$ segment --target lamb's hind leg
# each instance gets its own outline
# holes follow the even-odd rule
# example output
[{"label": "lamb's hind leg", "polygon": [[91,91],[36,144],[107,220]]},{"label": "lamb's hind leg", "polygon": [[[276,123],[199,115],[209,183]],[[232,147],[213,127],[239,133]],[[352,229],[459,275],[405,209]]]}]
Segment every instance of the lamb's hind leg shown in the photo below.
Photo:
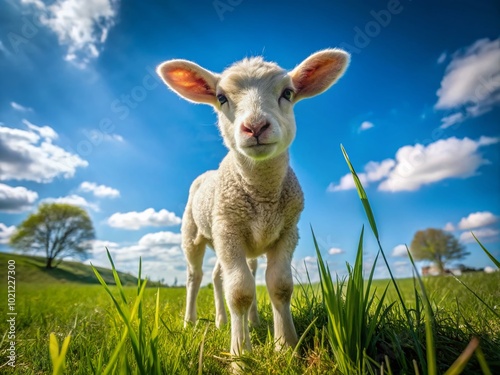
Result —
[{"label": "lamb's hind leg", "polygon": [[195,323],[197,318],[196,305],[196,301],[203,275],[202,266],[206,243],[198,234],[198,229],[194,221],[192,216],[190,203],[189,202],[183,217],[181,232],[182,232],[182,245],[187,262],[187,278],[186,287],[187,291],[185,320],[184,327],[190,322]]},{"label": "lamb's hind leg", "polygon": [[217,259],[212,275],[214,290],[214,296],[216,312],[216,327],[219,328],[223,325],[227,323],[227,316],[225,308],[224,299],[223,288],[222,271],[222,267]]},{"label": "lamb's hind leg", "polygon": [[[249,320],[252,325],[257,325],[260,323],[259,314],[258,316],[257,296],[255,292],[254,297],[249,313]],[[258,262],[257,258],[252,258],[254,259],[247,259],[247,262],[255,281],[257,268],[258,266]]]}]

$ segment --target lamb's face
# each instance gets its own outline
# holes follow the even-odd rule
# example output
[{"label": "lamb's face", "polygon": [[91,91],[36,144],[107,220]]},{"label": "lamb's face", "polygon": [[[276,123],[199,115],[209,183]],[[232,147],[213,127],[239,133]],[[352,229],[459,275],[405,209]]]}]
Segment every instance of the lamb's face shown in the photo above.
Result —
[{"label": "lamb's face", "polygon": [[273,63],[265,62],[260,58],[253,58],[244,60],[227,69],[221,76],[216,88],[217,105],[216,109],[218,113],[220,130],[228,147],[233,150],[254,160],[262,160],[272,158],[284,152],[290,145],[295,137],[296,129],[293,111],[294,88],[290,77],[285,70]]},{"label": "lamb's face", "polygon": [[220,129],[226,145],[231,149],[253,160],[263,160],[272,158],[282,153],[289,147],[295,136],[296,129],[292,106],[299,100],[317,95],[325,91],[341,77],[349,62],[349,56],[346,52],[336,49],[326,49],[311,55],[291,71],[287,72],[274,63],[263,61],[261,57],[242,60],[220,74],[213,73],[192,62],[185,60],[169,60],[158,66],[157,72],[170,88],[189,101],[212,105],[218,113]]}]

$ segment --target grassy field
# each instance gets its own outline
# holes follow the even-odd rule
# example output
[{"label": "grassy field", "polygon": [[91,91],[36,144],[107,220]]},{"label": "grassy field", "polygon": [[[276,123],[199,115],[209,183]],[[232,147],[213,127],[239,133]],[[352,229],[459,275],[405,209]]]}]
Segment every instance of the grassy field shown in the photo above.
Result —
[{"label": "grassy field", "polygon": [[[66,374],[95,374],[100,363],[105,368],[122,338],[124,324],[113,302],[102,286],[69,281],[63,282],[45,278],[44,273],[28,260],[19,261],[16,301],[16,350],[17,356],[15,370],[3,365],[0,372],[16,374],[50,374],[53,368],[49,354],[49,334],[54,332],[60,344],[67,335],[71,336],[66,358]],[[157,354],[157,374],[192,374],[201,372],[205,374],[223,374],[229,372],[229,327],[219,330],[215,328],[212,290],[202,287],[199,298],[200,323],[187,329],[182,328],[185,290],[181,288],[161,288],[159,292],[159,327],[154,347]],[[328,319],[321,302],[321,291],[318,285],[298,285],[296,291],[293,306],[293,313],[299,335],[305,334],[297,355],[293,356],[291,351],[274,352],[272,337],[272,313],[265,288],[259,287],[259,309],[262,319],[261,325],[252,330],[253,355],[243,358],[252,374],[321,374],[334,373],[338,366],[328,343],[326,326]],[[434,327],[439,373],[443,373],[465,348],[473,335],[480,338],[480,344],[492,373],[500,373],[500,319],[452,277],[433,277],[424,280],[435,314]],[[372,359],[377,362],[388,360],[393,373],[413,373],[412,360],[418,360],[408,327],[392,285],[387,281],[378,280],[373,283],[379,296],[386,286],[390,285],[385,305],[396,302],[381,321],[375,332],[375,352]],[[492,309],[500,309],[500,273],[488,274],[476,273],[461,277]],[[145,339],[144,348],[152,348],[148,342],[154,333],[157,288],[146,288],[142,299],[141,318],[133,323],[138,336]],[[412,311],[416,331],[421,342],[425,344],[424,312],[421,304],[416,304],[414,280],[408,279],[398,281],[407,306]],[[127,337],[113,373],[141,373],[133,348]],[[130,309],[138,293],[137,287],[125,286],[123,290]],[[468,374],[482,373],[474,356],[464,371]],[[115,286],[109,287],[119,301],[120,290]],[[7,354],[2,350],[1,364],[8,362]],[[6,269],[6,257],[2,255],[0,267]],[[6,316],[6,305],[2,303],[1,315]],[[5,319],[2,319],[2,331],[6,332]],[[6,347],[5,336],[1,349]]]},{"label": "grassy field", "polygon": [[[0,272],[0,279],[3,285],[7,285],[7,264],[8,260],[14,260],[16,263],[16,279],[19,284],[61,284],[70,283],[93,284],[100,284],[90,266],[77,262],[73,262],[63,261],[57,268],[49,269],[45,269],[45,258],[41,257],[4,253],[0,252],[0,264],[3,267]],[[120,279],[124,285],[137,285],[137,278],[129,274],[119,272]],[[107,283],[114,283],[112,271],[108,269],[97,267],[98,270]]]},{"label": "grassy field", "polygon": [[[363,229],[361,233],[355,265],[348,267],[349,278],[338,280],[324,265],[316,243],[321,283],[297,285],[292,303],[292,311],[299,338],[298,348],[275,352],[272,331],[272,311],[265,287],[257,288],[261,324],[251,330],[253,353],[243,355],[238,361],[248,374],[421,374],[425,375],[500,374],[500,272],[467,274],[459,278],[450,276],[393,280],[390,268],[391,280],[372,280],[372,275],[363,275]],[[8,374],[139,374],[143,375],[178,374],[229,374],[232,359],[228,354],[230,334],[228,325],[218,331],[215,327],[212,289],[202,287],[198,300],[198,324],[183,329],[183,321],[185,289],[175,288],[146,288],[147,282],[107,270],[96,270],[95,275],[102,285],[92,285],[96,280],[89,269],[77,264],[62,264],[59,270],[49,272],[42,270],[40,259],[16,258],[15,342],[16,367],[8,367],[11,330],[7,321],[10,317],[5,300],[0,305],[2,340],[0,358],[0,372]],[[341,148],[351,171],[372,232],[379,243],[378,261],[387,263],[379,238],[376,223],[365,192],[343,148]],[[6,292],[8,263],[13,256],[0,255],[0,274]],[[137,286],[125,286],[126,282],[136,281]],[[499,261],[490,257],[499,268]]]}]

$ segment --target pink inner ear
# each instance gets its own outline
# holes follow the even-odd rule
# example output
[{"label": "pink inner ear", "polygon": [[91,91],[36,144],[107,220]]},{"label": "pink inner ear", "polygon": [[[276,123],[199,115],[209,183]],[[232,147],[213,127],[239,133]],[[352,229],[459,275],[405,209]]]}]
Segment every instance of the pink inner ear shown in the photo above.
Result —
[{"label": "pink inner ear", "polygon": [[181,89],[186,90],[194,94],[205,95],[214,95],[216,94],[204,78],[189,70],[181,68],[176,68],[178,69],[173,69],[167,72],[168,77],[170,82],[175,86],[179,87]]},{"label": "pink inner ear", "polygon": [[325,58],[318,58],[307,62],[300,67],[297,75],[293,79],[294,84],[298,92],[305,96],[315,95],[327,89],[336,79],[340,74],[345,64],[345,58],[341,57],[331,57]]}]

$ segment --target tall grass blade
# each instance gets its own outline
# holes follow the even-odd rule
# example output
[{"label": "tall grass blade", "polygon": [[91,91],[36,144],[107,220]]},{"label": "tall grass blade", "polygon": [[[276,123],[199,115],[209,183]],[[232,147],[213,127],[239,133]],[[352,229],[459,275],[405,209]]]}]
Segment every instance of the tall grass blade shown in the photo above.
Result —
[{"label": "tall grass blade", "polygon": [[313,319],[313,320],[308,326],[301,336],[297,344],[293,350],[292,354],[289,360],[287,370],[289,370],[293,360],[295,358],[300,347],[300,346],[305,338],[310,329],[313,327],[318,318],[319,317],[317,317]]},{"label": "tall grass blade", "polygon": [[421,278],[419,274],[412,256],[407,246],[406,248],[409,258],[412,265],[415,271],[418,282],[422,293],[424,309],[426,313],[425,318],[426,342],[427,364],[428,375],[437,375],[437,366],[436,355],[433,326],[434,322],[434,316],[431,305]]},{"label": "tall grass blade", "polygon": [[380,241],[379,235],[374,216],[366,193],[353,166],[343,145],[341,145],[341,149],[352,175],[359,196],[361,200],[371,227],[377,242],[381,254],[388,270],[389,274],[406,317],[410,330],[411,335],[414,342],[417,353],[420,363],[425,364],[425,357],[424,355],[414,328],[412,322],[409,310],[406,305],[399,287],[395,279]]},{"label": "tall grass blade", "polygon": [[474,234],[475,233],[471,232],[472,235],[482,249],[494,264],[500,269],[500,261],[499,261],[488,251]]},{"label": "tall grass blade", "polygon": [[206,336],[208,329],[208,325],[207,325],[203,334],[202,339],[200,346],[199,358],[198,365],[198,375],[202,375],[203,365],[203,357],[204,347]]},{"label": "tall grass blade", "polygon": [[492,373],[488,365],[483,352],[480,346],[478,346],[475,352],[482,371],[484,375],[492,375]]},{"label": "tall grass blade", "polygon": [[[126,337],[129,337],[139,370],[142,375],[147,373],[142,360],[142,348],[138,337],[133,328],[132,324],[137,314],[139,309],[142,305],[142,300],[147,282],[145,281],[141,283],[141,287],[132,309],[129,313],[126,302],[124,304],[124,291],[121,282],[117,284],[124,306],[122,307],[119,301],[115,297],[107,284],[95,267],[91,265],[94,273],[101,284],[107,293],[111,298],[119,315],[126,327],[124,331],[119,345],[115,350],[107,367],[103,374],[109,374],[114,368],[115,363],[119,358],[119,354],[125,342]],[[112,270],[116,275],[119,278],[113,263],[111,259]],[[111,257],[108,250],[107,251],[109,259]]]},{"label": "tall grass blade", "polygon": [[65,359],[66,355],[69,345],[71,337],[69,335],[64,339],[60,352],[59,350],[59,346],[57,338],[54,333],[51,333],[49,337],[49,351],[51,358],[53,366],[53,375],[61,375],[64,373],[65,365]]},{"label": "tall grass blade", "polygon": [[378,230],[376,224],[372,210],[370,205],[365,191],[361,183],[359,178],[354,169],[346,151],[341,144],[341,150],[350,170],[359,196],[361,200],[365,210],[370,225],[374,234],[377,239],[379,238]]},{"label": "tall grass blade", "polygon": [[446,371],[444,375],[458,375],[462,372],[472,356],[479,345],[479,340],[474,337],[469,343],[465,349],[455,361],[450,368]]},{"label": "tall grass blade", "polygon": [[121,281],[117,272],[113,261],[109,251],[107,247],[105,247],[106,249],[107,256],[109,260],[112,267],[112,272],[115,283],[118,289],[123,302],[124,303],[126,304],[127,302],[126,296],[125,296],[123,288]]}]

